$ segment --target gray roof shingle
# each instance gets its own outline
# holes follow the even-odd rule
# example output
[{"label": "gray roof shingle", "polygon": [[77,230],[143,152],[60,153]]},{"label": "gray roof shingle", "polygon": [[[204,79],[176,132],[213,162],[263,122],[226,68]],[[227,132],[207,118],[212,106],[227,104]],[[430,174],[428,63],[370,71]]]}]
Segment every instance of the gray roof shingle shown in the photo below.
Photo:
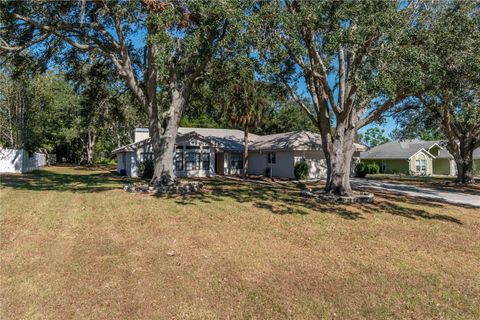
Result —
[{"label": "gray roof shingle", "polygon": [[[249,149],[253,151],[258,150],[267,150],[271,151],[280,150],[317,150],[321,149],[321,135],[308,131],[296,131],[292,132],[261,136],[249,132]],[[230,129],[206,128],[196,128],[180,127],[178,131],[179,138],[190,133],[194,133],[210,141],[220,148],[226,151],[243,152],[244,147],[243,143],[244,137],[244,133],[242,130]],[[114,150],[113,153],[126,152],[133,152],[138,148],[150,142],[149,138],[142,140],[122,147]],[[355,143],[356,151],[366,150],[365,146]],[[137,128],[136,131],[149,132],[147,128]]]},{"label": "gray roof shingle", "polygon": [[[428,152],[431,147],[436,144],[443,148],[435,158],[453,159],[452,155],[448,151],[444,146],[444,141],[439,141],[404,140],[406,141],[392,141],[375,147],[365,152],[361,152],[360,157],[362,159],[408,159],[423,148]],[[477,148],[474,152],[474,159],[480,159],[480,148]]]},{"label": "gray roof shingle", "polygon": [[411,141],[392,141],[375,147],[365,152],[361,152],[360,157],[362,159],[408,159],[416,153],[423,148],[428,152],[429,148],[438,142],[436,141]]}]

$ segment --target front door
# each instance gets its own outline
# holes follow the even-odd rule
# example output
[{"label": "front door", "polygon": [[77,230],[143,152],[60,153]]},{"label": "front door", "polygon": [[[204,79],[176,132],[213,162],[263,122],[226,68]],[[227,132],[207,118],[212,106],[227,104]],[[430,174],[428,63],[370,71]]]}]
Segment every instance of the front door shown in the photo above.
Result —
[{"label": "front door", "polygon": [[216,153],[215,156],[215,174],[223,175],[224,173],[224,153]]}]

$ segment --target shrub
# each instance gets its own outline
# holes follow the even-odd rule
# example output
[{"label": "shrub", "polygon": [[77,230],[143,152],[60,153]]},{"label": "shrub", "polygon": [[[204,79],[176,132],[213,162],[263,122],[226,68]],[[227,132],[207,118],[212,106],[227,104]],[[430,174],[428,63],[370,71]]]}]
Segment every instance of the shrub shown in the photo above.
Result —
[{"label": "shrub", "polygon": [[142,162],[141,162],[139,166],[139,172],[141,177],[145,179],[150,179],[153,177],[154,169],[154,164],[153,160],[146,160]]},{"label": "shrub", "polygon": [[303,158],[302,160],[295,164],[294,170],[294,174],[297,180],[304,180],[308,178],[309,171],[310,169],[308,164]]},{"label": "shrub", "polygon": [[378,164],[376,163],[372,163],[367,165],[369,175],[370,174],[379,174],[380,172],[380,168]]},{"label": "shrub", "polygon": [[358,177],[363,178],[367,175],[368,171],[368,167],[367,164],[363,163],[364,162],[359,162],[356,166],[355,170]]}]

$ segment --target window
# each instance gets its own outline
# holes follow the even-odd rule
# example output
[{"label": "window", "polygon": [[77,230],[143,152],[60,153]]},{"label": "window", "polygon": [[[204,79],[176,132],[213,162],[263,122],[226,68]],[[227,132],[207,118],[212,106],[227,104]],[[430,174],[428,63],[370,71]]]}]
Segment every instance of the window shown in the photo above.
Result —
[{"label": "window", "polygon": [[210,166],[210,154],[208,153],[202,153],[202,166],[203,170],[209,170]]},{"label": "window", "polygon": [[416,168],[416,172],[426,172],[426,160],[416,160],[415,162]]},{"label": "window", "polygon": [[200,170],[200,153],[188,152],[185,155],[185,163],[186,169],[187,171],[196,170]]},{"label": "window", "polygon": [[231,168],[234,169],[243,169],[243,156],[244,155],[236,153],[238,154],[231,154],[231,160],[230,158]]},{"label": "window", "polygon": [[[183,151],[181,151],[177,150],[175,156],[175,170],[178,171],[182,171],[184,170],[183,165]],[[176,148],[178,149],[178,147]]]},{"label": "window", "polygon": [[194,146],[188,145],[190,146],[186,146],[186,149],[191,150],[196,149],[200,149],[200,146]]},{"label": "window", "polygon": [[267,154],[267,163],[270,164],[275,164],[276,162],[276,154],[275,152],[271,152]]},{"label": "window", "polygon": [[153,153],[144,152],[146,153],[141,153],[141,156],[142,162],[145,161],[149,160],[153,160],[154,156],[153,158]]}]

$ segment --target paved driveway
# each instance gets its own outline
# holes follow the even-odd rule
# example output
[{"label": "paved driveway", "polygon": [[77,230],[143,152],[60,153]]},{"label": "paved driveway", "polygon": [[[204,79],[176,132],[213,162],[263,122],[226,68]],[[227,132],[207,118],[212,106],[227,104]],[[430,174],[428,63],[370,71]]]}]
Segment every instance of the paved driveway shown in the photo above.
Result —
[{"label": "paved driveway", "polygon": [[355,178],[351,180],[352,187],[363,188],[383,189],[389,191],[396,192],[413,196],[439,200],[451,203],[458,204],[468,205],[480,208],[480,194],[476,195],[467,193],[451,191],[447,191],[431,188],[427,188],[404,184],[361,179]]}]

